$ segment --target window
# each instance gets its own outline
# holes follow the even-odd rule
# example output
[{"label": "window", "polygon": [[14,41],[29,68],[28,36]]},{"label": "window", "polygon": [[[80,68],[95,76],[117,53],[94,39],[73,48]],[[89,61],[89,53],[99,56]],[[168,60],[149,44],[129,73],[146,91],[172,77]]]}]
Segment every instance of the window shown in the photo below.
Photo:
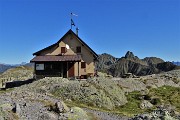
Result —
[{"label": "window", "polygon": [[48,63],[46,64],[45,65],[45,70],[52,70],[52,64]]},{"label": "window", "polygon": [[76,46],[76,51],[77,53],[81,53],[81,47],[79,45],[77,48]]},{"label": "window", "polygon": [[65,53],[66,52],[66,48],[65,47],[61,47],[61,53]]},{"label": "window", "polygon": [[86,62],[81,62],[81,68],[86,68]]},{"label": "window", "polygon": [[36,64],[36,70],[44,70],[44,64]]}]

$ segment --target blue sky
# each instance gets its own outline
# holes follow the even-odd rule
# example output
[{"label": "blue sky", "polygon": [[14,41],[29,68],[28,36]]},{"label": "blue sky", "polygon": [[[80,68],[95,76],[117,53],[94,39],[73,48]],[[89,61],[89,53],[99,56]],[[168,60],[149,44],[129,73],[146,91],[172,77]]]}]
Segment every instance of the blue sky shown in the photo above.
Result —
[{"label": "blue sky", "polygon": [[[162,58],[166,61],[180,61],[180,0],[0,0],[0,62],[5,63],[14,64],[24,62],[29,62],[33,57],[31,54],[58,41],[70,28],[70,12],[78,13],[78,17],[73,17],[74,22],[79,28],[79,37],[83,39],[97,54],[108,53],[116,57],[123,57],[127,51],[131,51],[140,58],[149,57],[153,56]],[[75,32],[75,27],[73,29]]]}]

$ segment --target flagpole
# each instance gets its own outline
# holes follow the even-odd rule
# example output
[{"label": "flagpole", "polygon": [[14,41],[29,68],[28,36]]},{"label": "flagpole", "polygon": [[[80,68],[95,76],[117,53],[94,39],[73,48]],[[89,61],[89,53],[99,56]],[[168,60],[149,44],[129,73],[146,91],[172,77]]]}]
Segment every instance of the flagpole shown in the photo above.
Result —
[{"label": "flagpole", "polygon": [[71,18],[70,22],[71,26],[71,31],[72,29],[72,12],[71,14]]},{"label": "flagpole", "polygon": [[74,27],[75,25],[75,24],[72,18],[72,16],[79,16],[71,12],[71,30],[73,25]]}]

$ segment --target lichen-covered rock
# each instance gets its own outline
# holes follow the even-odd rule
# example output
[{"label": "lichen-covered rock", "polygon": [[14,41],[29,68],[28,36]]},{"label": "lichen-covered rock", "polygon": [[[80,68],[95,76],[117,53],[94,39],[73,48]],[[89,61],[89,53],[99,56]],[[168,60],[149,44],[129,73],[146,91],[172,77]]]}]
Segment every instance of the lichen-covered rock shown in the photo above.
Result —
[{"label": "lichen-covered rock", "polygon": [[119,86],[118,85],[117,81],[114,81],[110,79],[106,78],[98,77],[100,78],[89,79],[86,81],[70,81],[65,83],[57,88],[54,88],[54,90],[52,90],[52,93],[57,96],[59,96],[66,100],[66,99],[70,100],[69,99],[75,102],[86,104],[86,105],[91,106],[103,108],[110,110],[114,109],[114,108],[125,104],[126,103],[127,103],[126,97],[121,87]]},{"label": "lichen-covered rock", "polygon": [[149,101],[145,100],[143,100],[140,104],[140,108],[143,109],[145,109],[153,107],[153,106]]},{"label": "lichen-covered rock", "polygon": [[12,104],[8,103],[4,103],[6,104],[1,104],[0,107],[0,120],[15,120],[19,117],[15,116],[17,115],[15,114],[11,111],[12,109]]},{"label": "lichen-covered rock", "polygon": [[13,108],[15,106],[9,103],[4,103],[6,104],[1,104],[0,106],[3,112],[4,111],[11,111]]},{"label": "lichen-covered rock", "polygon": [[59,120],[58,117],[58,115],[52,112],[45,112],[37,118],[39,119],[37,120]]},{"label": "lichen-covered rock", "polygon": [[63,101],[59,101],[55,103],[55,107],[56,107],[58,113],[64,113],[69,111],[69,109]]},{"label": "lichen-covered rock", "polygon": [[78,107],[72,107],[71,109],[71,113],[68,114],[68,120],[90,120],[90,119],[87,114],[84,110]]}]

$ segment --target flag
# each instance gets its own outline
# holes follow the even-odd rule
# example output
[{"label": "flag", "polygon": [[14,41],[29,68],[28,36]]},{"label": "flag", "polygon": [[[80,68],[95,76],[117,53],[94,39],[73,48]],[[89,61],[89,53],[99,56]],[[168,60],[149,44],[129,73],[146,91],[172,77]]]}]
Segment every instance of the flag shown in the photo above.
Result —
[{"label": "flag", "polygon": [[71,18],[71,27],[72,25],[75,26],[75,24],[73,20]]},{"label": "flag", "polygon": [[77,17],[79,15],[77,15],[73,13],[70,14]]}]

